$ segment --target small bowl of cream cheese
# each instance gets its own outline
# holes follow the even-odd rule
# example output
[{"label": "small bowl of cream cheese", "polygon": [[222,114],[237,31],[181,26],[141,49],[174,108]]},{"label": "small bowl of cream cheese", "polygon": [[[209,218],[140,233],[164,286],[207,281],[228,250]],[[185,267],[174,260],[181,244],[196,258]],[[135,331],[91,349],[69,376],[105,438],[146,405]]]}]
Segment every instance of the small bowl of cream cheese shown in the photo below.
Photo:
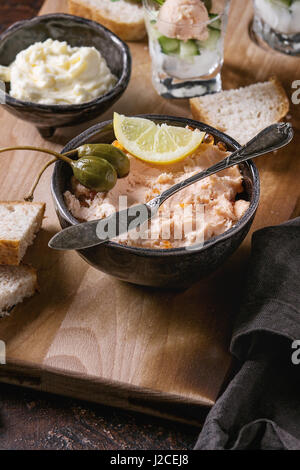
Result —
[{"label": "small bowl of cream cheese", "polygon": [[0,36],[0,80],[6,84],[6,91],[3,105],[8,111],[24,120],[33,122],[44,137],[51,137],[57,127],[72,126],[92,119],[104,113],[124,92],[129,82],[131,70],[131,57],[127,45],[111,32],[97,23],[75,16],[63,14],[55,14],[38,17],[15,24]]}]

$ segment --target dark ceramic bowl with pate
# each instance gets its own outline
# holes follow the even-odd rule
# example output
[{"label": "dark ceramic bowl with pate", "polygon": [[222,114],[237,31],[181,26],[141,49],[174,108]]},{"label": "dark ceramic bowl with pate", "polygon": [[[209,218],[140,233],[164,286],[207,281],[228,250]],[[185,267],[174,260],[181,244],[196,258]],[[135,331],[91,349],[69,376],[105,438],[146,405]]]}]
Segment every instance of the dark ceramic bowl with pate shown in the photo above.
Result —
[{"label": "dark ceramic bowl with pate", "polygon": [[98,23],[82,18],[65,14],[50,14],[23,21],[16,23],[0,35],[0,65],[7,66],[13,62],[17,54],[36,42],[42,42],[50,38],[61,41],[67,41],[72,47],[93,46],[98,50],[106,60],[109,68],[118,80],[112,90],[92,101],[86,103],[73,105],[46,105],[18,100],[9,95],[9,84],[7,84],[4,107],[11,113],[19,118],[33,123],[44,137],[51,137],[54,133],[56,128],[75,125],[95,118],[101,115],[117,101],[127,88],[131,73],[131,57],[128,46],[113,33]]},{"label": "dark ceramic bowl with pate", "polygon": [[[140,285],[170,288],[185,288],[216,270],[239,246],[247,234],[251,226],[259,203],[260,187],[259,175],[256,167],[252,161],[240,163],[240,170],[243,176],[244,192],[242,197],[250,202],[249,208],[240,220],[228,231],[205,242],[201,248],[188,251],[185,247],[165,250],[125,246],[111,241],[95,247],[79,251],[80,255],[90,264],[97,269],[124,281]],[[65,163],[60,161],[56,163],[52,178],[52,194],[57,214],[62,228],[79,223],[70,212],[65,204],[64,193],[70,186],[71,168]],[[184,127],[188,125],[213,135],[216,142],[224,142],[229,150],[233,151],[240,147],[232,138],[213,128],[200,122],[183,118],[167,116],[146,115],[142,116],[151,119],[155,122]],[[92,127],[71,141],[61,152],[66,152],[86,143],[111,143],[115,138],[111,120]]]}]

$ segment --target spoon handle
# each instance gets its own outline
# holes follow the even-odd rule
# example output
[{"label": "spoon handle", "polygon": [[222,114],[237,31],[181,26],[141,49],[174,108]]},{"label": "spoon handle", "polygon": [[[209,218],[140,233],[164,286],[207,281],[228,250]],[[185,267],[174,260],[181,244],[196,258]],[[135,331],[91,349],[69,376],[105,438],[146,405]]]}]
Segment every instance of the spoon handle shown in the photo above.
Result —
[{"label": "spoon handle", "polygon": [[288,144],[293,139],[293,129],[289,123],[279,123],[267,127],[246,144],[221,161],[207,169],[173,186],[165,191],[148,203],[148,205],[158,207],[168,198],[182,189],[189,186],[198,181],[232,166],[264,154],[278,149]]},{"label": "spoon handle", "polygon": [[264,129],[245,145],[230,155],[229,159],[233,161],[236,164],[276,150],[288,144],[292,140],[294,133],[291,124],[287,123],[278,123],[270,126]]}]

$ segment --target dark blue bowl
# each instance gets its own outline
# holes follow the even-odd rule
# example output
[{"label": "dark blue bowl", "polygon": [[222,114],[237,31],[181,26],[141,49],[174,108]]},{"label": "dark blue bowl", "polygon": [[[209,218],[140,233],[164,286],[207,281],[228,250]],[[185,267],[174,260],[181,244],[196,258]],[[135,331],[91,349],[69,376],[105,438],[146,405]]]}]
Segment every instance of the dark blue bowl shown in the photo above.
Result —
[{"label": "dark blue bowl", "polygon": [[[191,251],[181,248],[167,250],[138,248],[120,245],[114,242],[110,242],[78,252],[90,264],[100,270],[122,280],[141,285],[171,288],[182,288],[187,287],[198,280],[214,271],[237,249],[247,234],[251,226],[259,203],[260,187],[259,175],[256,167],[252,161],[240,163],[240,170],[243,176],[245,196],[250,202],[249,208],[236,225],[224,233],[205,242],[202,248]],[[52,178],[52,193],[55,206],[62,228],[78,223],[66,206],[63,195],[69,186],[71,175],[71,168],[65,163],[61,161],[56,163]],[[183,118],[166,116],[146,115],[144,117],[151,119],[157,123],[164,123],[184,127],[188,125],[209,133],[215,137],[216,142],[223,141],[231,152],[235,150],[241,146],[230,137],[215,129],[200,122]],[[115,139],[111,120],[92,127],[75,138],[63,149],[62,153],[76,148],[85,143],[110,143]]]},{"label": "dark blue bowl", "polygon": [[82,18],[65,14],[50,14],[15,23],[0,36],[0,64],[6,66],[12,63],[18,53],[38,41],[44,41],[49,38],[61,41],[67,41],[72,47],[93,46],[102,54],[113,74],[117,75],[118,81],[112,90],[100,97],[87,103],[72,105],[45,105],[17,100],[9,95],[9,84],[7,87],[4,107],[11,113],[21,119],[34,123],[44,137],[50,137],[58,127],[70,126],[91,120],[102,114],[118,100],[127,88],[131,73],[131,57],[128,46],[113,33],[98,23]]}]

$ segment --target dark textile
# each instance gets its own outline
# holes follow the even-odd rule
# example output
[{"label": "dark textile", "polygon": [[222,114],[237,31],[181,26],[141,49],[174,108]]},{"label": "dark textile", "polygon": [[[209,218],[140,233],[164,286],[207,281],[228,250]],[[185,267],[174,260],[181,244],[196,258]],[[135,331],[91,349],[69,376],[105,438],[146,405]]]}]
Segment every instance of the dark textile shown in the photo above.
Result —
[{"label": "dark textile", "polygon": [[253,234],[251,259],[241,307],[233,333],[230,350],[241,363],[239,370],[208,415],[195,447],[200,450],[225,449],[300,449],[300,217],[282,225],[263,229]]}]

